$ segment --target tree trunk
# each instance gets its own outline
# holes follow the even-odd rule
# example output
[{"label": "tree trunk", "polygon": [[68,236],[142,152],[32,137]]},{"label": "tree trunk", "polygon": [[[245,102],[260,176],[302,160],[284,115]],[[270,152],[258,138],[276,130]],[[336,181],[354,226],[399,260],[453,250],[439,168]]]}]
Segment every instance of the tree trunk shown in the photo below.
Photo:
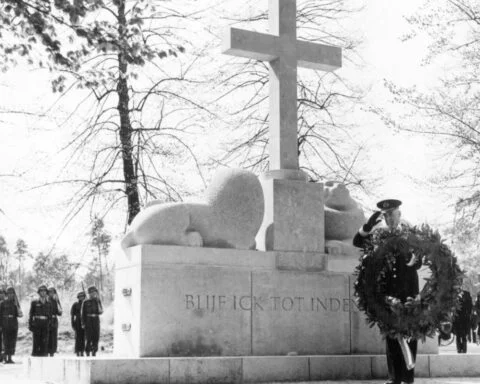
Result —
[{"label": "tree trunk", "polygon": [[129,225],[140,210],[140,202],[138,190],[138,185],[137,171],[134,166],[132,136],[132,129],[129,112],[129,97],[127,77],[126,78],[128,65],[126,57],[126,46],[125,37],[127,23],[125,13],[125,0],[120,0],[118,6],[118,16],[120,41],[124,42],[121,47],[118,55],[119,75],[117,87],[118,101],[117,109],[120,117],[120,129],[119,133],[122,150],[123,170],[125,185],[125,192],[127,196],[128,208],[128,223]]}]

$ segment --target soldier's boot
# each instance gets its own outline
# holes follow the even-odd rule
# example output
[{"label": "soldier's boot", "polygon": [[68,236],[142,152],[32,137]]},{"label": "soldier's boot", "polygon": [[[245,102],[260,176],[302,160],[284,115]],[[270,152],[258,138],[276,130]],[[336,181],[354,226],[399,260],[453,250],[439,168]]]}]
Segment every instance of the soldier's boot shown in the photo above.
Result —
[{"label": "soldier's boot", "polygon": [[86,356],[90,356],[90,351],[86,351]]},{"label": "soldier's boot", "polygon": [[92,354],[92,356],[96,356],[96,351],[93,351]]},{"label": "soldier's boot", "polygon": [[84,352],[82,352],[84,351],[80,352],[80,356],[84,357],[82,356],[84,356]]}]

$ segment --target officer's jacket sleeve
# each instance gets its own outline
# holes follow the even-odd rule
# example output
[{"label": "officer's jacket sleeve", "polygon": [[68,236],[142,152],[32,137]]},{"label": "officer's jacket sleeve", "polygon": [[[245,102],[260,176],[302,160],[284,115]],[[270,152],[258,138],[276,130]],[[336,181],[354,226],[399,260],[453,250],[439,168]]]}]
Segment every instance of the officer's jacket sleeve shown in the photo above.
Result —
[{"label": "officer's jacket sleeve", "polygon": [[363,235],[359,233],[361,232],[357,232],[353,239],[353,244],[355,247],[362,248],[364,247],[368,239],[371,238],[371,235],[361,236]]}]

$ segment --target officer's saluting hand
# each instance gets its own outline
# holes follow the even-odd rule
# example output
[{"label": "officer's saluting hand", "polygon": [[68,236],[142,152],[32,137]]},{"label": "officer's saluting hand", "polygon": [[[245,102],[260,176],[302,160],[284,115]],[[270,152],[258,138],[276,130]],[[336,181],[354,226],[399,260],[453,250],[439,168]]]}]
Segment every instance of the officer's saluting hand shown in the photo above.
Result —
[{"label": "officer's saluting hand", "polygon": [[379,211],[375,211],[368,220],[366,224],[363,225],[363,231],[368,233],[371,232],[374,227],[381,222],[381,218],[380,217],[382,214],[383,213]]}]

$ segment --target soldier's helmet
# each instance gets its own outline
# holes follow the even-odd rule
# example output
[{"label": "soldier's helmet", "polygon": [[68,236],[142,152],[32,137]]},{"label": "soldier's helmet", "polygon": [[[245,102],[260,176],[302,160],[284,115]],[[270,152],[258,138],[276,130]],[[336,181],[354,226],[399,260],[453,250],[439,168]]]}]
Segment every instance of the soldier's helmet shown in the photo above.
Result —
[{"label": "soldier's helmet", "polygon": [[56,294],[57,292],[55,288],[54,287],[50,287],[49,289],[48,287],[48,291],[49,293],[52,292]]},{"label": "soldier's helmet", "polygon": [[77,297],[78,299],[82,297],[84,298],[86,297],[85,292],[81,291],[79,293],[78,291]]},{"label": "soldier's helmet", "polygon": [[9,293],[15,293],[15,289],[14,288],[10,286],[10,288],[9,286],[6,290],[7,295]]},{"label": "soldier's helmet", "polygon": [[93,292],[98,292],[97,288],[95,286],[91,286],[88,288],[88,292],[89,294]]},{"label": "soldier's helmet", "polygon": [[40,293],[42,291],[48,292],[47,286],[46,285],[42,285],[38,288],[37,293]]}]

